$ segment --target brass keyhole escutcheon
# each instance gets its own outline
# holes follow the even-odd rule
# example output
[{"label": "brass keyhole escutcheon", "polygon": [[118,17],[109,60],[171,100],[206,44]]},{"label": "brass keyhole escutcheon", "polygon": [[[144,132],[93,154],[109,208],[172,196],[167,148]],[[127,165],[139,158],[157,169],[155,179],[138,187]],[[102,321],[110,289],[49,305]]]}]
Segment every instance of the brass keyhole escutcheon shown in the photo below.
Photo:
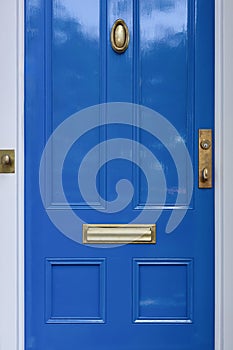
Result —
[{"label": "brass keyhole escutcheon", "polygon": [[211,144],[210,140],[205,139],[203,140],[202,140],[200,144],[202,149],[204,150],[208,150],[210,148]]},{"label": "brass keyhole escutcheon", "polygon": [[204,168],[202,172],[202,175],[203,181],[208,181],[208,174],[209,176],[208,172],[208,168]]},{"label": "brass keyhole escutcheon", "polygon": [[111,32],[111,43],[113,50],[119,54],[121,54],[126,51],[129,45],[129,31],[127,26],[124,20],[122,19],[117,19],[113,25]]}]

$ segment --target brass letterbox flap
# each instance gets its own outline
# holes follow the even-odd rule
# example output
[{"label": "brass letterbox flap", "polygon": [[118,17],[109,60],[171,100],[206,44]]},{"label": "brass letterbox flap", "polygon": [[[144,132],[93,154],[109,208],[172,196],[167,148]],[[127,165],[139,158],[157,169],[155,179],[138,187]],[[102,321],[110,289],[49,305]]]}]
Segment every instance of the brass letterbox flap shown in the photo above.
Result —
[{"label": "brass letterbox flap", "polygon": [[124,244],[131,243],[135,244],[139,243],[150,244],[156,243],[156,224],[83,224],[83,244]]}]

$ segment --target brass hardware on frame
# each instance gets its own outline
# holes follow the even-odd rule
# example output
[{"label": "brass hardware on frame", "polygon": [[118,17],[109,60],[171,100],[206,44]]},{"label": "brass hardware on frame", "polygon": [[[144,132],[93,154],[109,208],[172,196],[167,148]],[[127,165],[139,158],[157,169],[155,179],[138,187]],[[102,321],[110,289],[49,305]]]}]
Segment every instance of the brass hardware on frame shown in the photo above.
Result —
[{"label": "brass hardware on frame", "polygon": [[83,244],[126,244],[130,243],[135,244],[139,243],[144,244],[152,244],[156,243],[156,225],[154,224],[150,225],[146,224],[83,224]]},{"label": "brass hardware on frame", "polygon": [[13,150],[0,150],[0,173],[15,173],[15,151]]},{"label": "brass hardware on frame", "polygon": [[199,132],[199,188],[212,188],[212,130],[210,129],[200,129]]},{"label": "brass hardware on frame", "polygon": [[127,26],[123,19],[117,19],[113,25],[111,32],[111,43],[113,50],[119,54],[120,54],[126,51],[128,47],[129,43],[129,31]]}]

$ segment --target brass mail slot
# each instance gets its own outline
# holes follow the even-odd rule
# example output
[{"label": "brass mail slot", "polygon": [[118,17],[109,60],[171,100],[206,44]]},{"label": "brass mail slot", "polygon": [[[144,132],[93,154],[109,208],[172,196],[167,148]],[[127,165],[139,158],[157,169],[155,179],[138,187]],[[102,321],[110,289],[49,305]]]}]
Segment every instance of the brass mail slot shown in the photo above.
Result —
[{"label": "brass mail slot", "polygon": [[83,244],[125,244],[129,243],[136,244],[156,244],[156,224],[149,225],[151,224],[83,224]]}]

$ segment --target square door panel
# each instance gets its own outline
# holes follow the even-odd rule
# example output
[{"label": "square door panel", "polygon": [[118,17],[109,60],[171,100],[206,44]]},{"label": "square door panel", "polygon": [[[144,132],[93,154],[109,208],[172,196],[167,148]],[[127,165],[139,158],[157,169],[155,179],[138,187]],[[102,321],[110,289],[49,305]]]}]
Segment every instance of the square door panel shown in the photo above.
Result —
[{"label": "square door panel", "polygon": [[76,259],[72,260],[60,259],[47,259],[46,264],[46,315],[47,323],[104,323],[105,307],[105,259]]},{"label": "square door panel", "polygon": [[170,260],[148,259],[149,260],[134,259],[134,291],[133,295],[134,301],[134,322],[169,323],[191,323],[192,305],[192,292],[193,288],[192,283],[192,260]]}]

